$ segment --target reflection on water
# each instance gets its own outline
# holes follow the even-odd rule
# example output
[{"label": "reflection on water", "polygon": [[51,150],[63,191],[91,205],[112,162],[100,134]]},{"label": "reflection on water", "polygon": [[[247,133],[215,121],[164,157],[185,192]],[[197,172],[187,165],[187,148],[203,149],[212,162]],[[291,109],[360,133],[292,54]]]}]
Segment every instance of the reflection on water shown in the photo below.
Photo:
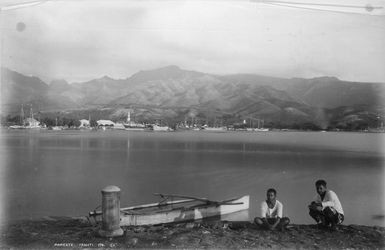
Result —
[{"label": "reflection on water", "polygon": [[167,133],[113,131],[3,131],[1,137],[2,144],[0,154],[2,161],[4,183],[5,211],[8,218],[25,218],[52,215],[85,215],[101,203],[100,189],[111,184],[119,186],[122,191],[122,206],[136,205],[158,201],[153,193],[167,193],[182,194],[219,200],[250,194],[250,218],[258,215],[259,204],[265,197],[266,190],[272,186],[278,190],[278,198],[284,205],[284,214],[290,217],[292,223],[312,223],[307,213],[307,205],[315,194],[314,183],[316,179],[323,178],[327,180],[330,188],[338,194],[345,212],[345,223],[373,224],[384,225],[384,220],[374,219],[373,215],[384,215],[384,155],[382,151],[383,134],[337,133],[296,133],[292,132],[246,133],[239,132],[217,133],[183,132]]}]

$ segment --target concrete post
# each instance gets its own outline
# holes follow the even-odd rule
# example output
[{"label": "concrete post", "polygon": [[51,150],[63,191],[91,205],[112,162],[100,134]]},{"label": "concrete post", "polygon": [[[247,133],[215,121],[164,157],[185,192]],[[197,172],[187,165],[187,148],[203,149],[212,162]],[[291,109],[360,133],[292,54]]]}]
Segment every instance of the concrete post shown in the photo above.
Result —
[{"label": "concrete post", "polygon": [[124,232],[123,231],[119,224],[120,224],[120,189],[115,186],[106,186],[102,191],[102,226],[99,231],[99,235],[103,237],[113,237],[122,236]]}]

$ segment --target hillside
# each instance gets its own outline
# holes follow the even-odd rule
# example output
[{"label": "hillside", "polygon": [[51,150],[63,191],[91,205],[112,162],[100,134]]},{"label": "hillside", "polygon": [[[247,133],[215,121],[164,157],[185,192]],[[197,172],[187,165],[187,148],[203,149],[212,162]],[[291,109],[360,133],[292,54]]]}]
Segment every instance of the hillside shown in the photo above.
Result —
[{"label": "hillside", "polygon": [[65,80],[55,80],[48,85],[36,77],[26,76],[8,69],[2,69],[1,91],[2,95],[2,115],[13,114],[19,112],[21,104],[32,104],[35,110],[42,112],[50,112],[70,110],[111,109],[111,115],[120,109],[135,108],[137,117],[144,119],[187,119],[194,117],[213,123],[217,120],[232,122],[261,119],[272,126],[285,126],[303,123],[314,123],[323,128],[330,125],[347,124],[346,117],[347,112],[339,112],[343,109],[350,109],[348,123],[357,120],[365,126],[374,126],[384,115],[384,105],[381,101],[385,92],[382,84],[374,83],[345,82],[333,77],[323,77],[311,79],[292,78],[288,79],[248,74],[226,75],[221,76],[199,72],[184,70],[176,66],[168,66],[160,69],[141,71],[125,79],[113,79],[107,76],[85,82],[68,84]]}]

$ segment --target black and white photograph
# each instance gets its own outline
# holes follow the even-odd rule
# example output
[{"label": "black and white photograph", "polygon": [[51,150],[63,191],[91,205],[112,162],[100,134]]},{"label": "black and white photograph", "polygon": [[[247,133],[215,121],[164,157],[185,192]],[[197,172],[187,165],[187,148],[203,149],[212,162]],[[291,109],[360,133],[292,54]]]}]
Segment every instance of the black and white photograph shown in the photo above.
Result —
[{"label": "black and white photograph", "polygon": [[79,0],[0,0],[0,249],[385,249],[385,0]]}]

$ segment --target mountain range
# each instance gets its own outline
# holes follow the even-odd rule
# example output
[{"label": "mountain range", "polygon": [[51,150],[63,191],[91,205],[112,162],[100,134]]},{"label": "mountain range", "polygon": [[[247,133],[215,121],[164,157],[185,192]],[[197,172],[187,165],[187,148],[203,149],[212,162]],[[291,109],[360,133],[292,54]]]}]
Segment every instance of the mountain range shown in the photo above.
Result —
[{"label": "mountain range", "polygon": [[102,119],[123,119],[126,109],[132,109],[138,119],[149,120],[153,119],[182,120],[193,118],[202,119],[209,123],[222,122],[226,123],[246,120],[255,121],[260,118],[272,126],[286,126],[295,124],[312,123],[322,128],[341,125],[346,126],[351,123],[375,127],[385,115],[385,106],[382,100],[385,95],[385,85],[380,83],[368,83],[343,81],[333,77],[321,77],[309,79],[297,78],[289,79],[248,74],[218,75],[180,69],[176,66],[169,66],[158,69],[141,71],[125,79],[114,79],[107,76],[85,82],[75,83],[69,83],[64,80],[55,80],[48,84],[36,77],[28,76],[2,67],[1,88],[1,104],[3,116],[10,114],[14,115],[20,112],[20,104],[32,104],[34,110],[44,114],[59,112],[65,112],[69,114],[80,114],[104,110]]}]

